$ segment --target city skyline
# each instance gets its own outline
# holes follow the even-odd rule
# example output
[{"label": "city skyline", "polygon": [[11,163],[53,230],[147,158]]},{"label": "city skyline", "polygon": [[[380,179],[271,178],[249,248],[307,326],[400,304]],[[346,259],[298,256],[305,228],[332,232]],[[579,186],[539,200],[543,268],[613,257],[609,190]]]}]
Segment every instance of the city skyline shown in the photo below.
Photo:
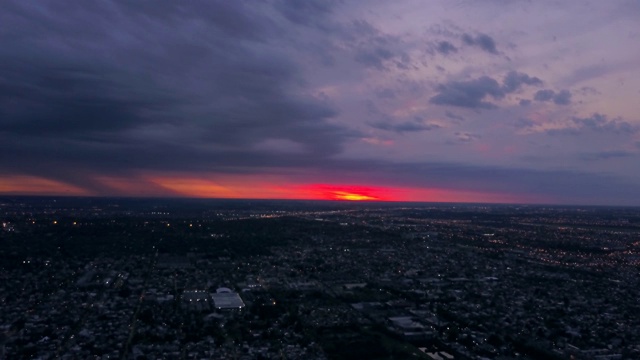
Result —
[{"label": "city skyline", "polygon": [[406,201],[640,205],[640,48],[639,3],[632,1],[539,2],[303,1],[232,2],[228,1],[128,3],[116,1],[94,3],[8,1],[0,5],[0,37],[4,44],[0,54],[0,195],[136,196]]}]

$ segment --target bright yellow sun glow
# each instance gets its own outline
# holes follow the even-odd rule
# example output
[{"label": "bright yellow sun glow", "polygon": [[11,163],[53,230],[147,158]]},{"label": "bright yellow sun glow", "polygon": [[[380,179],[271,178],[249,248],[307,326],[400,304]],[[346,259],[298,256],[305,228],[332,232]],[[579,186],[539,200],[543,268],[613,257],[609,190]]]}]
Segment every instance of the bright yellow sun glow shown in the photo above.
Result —
[{"label": "bright yellow sun glow", "polygon": [[338,200],[360,201],[371,200],[377,200],[377,198],[370,196],[361,194],[351,193],[343,191],[334,191],[333,194],[334,194],[334,198]]}]

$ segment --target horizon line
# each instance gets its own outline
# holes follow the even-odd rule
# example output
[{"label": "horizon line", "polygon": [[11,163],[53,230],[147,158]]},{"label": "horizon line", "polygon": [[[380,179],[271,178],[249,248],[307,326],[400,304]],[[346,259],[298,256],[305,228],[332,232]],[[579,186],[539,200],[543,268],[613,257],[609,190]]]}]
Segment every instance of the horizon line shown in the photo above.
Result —
[{"label": "horizon line", "polygon": [[458,202],[452,201],[448,202],[426,201],[396,200],[383,200],[379,199],[371,200],[318,199],[292,198],[229,198],[174,196],[156,196],[108,195],[53,195],[47,194],[43,195],[23,194],[0,194],[0,199],[5,198],[51,198],[74,199],[110,199],[133,200],[190,200],[205,201],[209,200],[218,201],[279,201],[302,202],[321,202],[325,203],[382,204],[405,204],[462,205],[479,205],[504,206],[567,207],[603,207],[626,208],[640,208],[640,205],[622,205],[600,204],[541,203],[528,203],[486,202]]}]

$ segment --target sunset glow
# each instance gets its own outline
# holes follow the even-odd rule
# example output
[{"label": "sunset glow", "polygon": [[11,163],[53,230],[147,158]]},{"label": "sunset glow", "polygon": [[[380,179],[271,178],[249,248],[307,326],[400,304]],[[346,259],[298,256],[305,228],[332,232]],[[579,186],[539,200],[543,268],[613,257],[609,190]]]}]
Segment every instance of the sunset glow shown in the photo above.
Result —
[{"label": "sunset glow", "polygon": [[6,176],[4,177],[0,177],[0,194],[31,195],[55,195],[78,196],[85,196],[90,195],[90,192],[75,186],[59,181],[39,177],[27,176]]},{"label": "sunset glow", "polygon": [[374,186],[347,184],[306,184],[292,183],[285,178],[274,176],[265,176],[261,180],[249,175],[234,176],[226,175],[217,176],[209,174],[198,177],[181,174],[148,174],[128,179],[97,177],[93,180],[99,184],[100,192],[87,191],[70,184],[47,179],[23,176],[19,177],[10,177],[0,180],[0,193],[11,193],[17,195],[47,195],[93,196],[162,197],[209,198],[232,199],[294,199],[340,201],[396,201],[443,202],[529,203],[553,203],[553,198],[496,192],[479,192],[440,188],[426,188],[387,186]]},{"label": "sunset glow", "polygon": [[371,200],[380,200],[376,198],[371,196],[361,194],[345,192],[343,191],[335,191],[334,193],[336,201],[337,200],[362,201]]},{"label": "sunset glow", "polygon": [[302,187],[302,193],[308,193],[314,198],[324,200],[360,201],[392,201],[399,200],[389,195],[391,194],[391,189],[379,187],[349,186],[345,186],[322,184],[309,185],[311,186]]}]

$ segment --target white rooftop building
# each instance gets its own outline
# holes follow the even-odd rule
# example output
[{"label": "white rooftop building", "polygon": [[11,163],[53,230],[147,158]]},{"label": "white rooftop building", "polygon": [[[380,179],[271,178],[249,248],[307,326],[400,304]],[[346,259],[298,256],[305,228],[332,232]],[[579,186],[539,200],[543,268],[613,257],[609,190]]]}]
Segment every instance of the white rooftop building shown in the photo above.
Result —
[{"label": "white rooftop building", "polygon": [[227,288],[220,288],[216,290],[216,293],[210,293],[212,300],[213,298],[215,309],[242,309],[245,305],[243,301],[240,297],[238,293],[233,292]]}]

